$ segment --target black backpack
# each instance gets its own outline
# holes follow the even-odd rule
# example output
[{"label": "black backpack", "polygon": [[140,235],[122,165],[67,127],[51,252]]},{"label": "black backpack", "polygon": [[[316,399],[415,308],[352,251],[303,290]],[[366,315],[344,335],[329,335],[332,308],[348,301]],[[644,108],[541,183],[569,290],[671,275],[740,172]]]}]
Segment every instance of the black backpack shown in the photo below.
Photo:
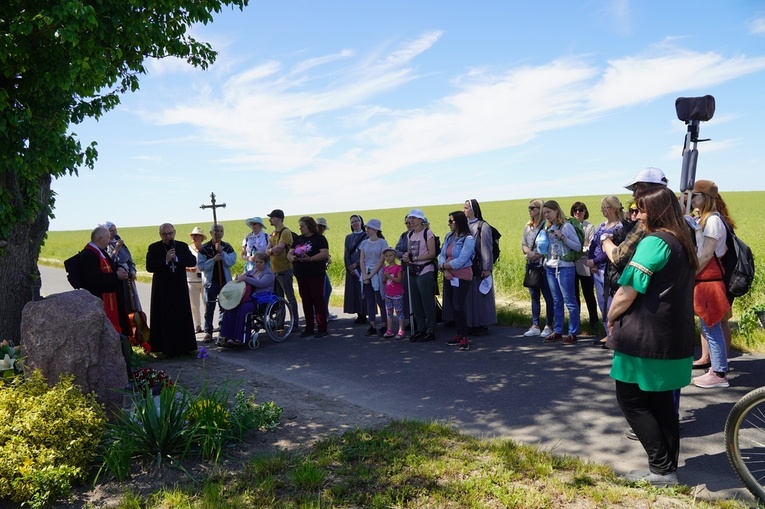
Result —
[{"label": "black backpack", "polygon": [[[476,243],[480,242],[481,231],[484,224],[487,224],[491,230],[492,238],[492,251],[493,263],[496,263],[499,258],[501,253],[500,246],[500,239],[502,235],[498,230],[489,224],[482,220],[478,227],[477,236]],[[480,250],[477,249],[476,252],[480,258]]]},{"label": "black backpack", "polygon": [[78,289],[82,288],[82,280],[80,270],[80,251],[78,253],[64,261],[64,267],[67,273],[67,278],[70,284],[74,289]]},{"label": "black backpack", "polygon": [[728,294],[734,297],[739,297],[745,295],[750,289],[753,283],[755,272],[755,267],[753,254],[750,248],[739,238],[735,234],[726,221],[720,216],[726,228],[727,234],[726,242],[727,250],[725,254],[719,260],[724,270],[723,280],[724,280]]}]

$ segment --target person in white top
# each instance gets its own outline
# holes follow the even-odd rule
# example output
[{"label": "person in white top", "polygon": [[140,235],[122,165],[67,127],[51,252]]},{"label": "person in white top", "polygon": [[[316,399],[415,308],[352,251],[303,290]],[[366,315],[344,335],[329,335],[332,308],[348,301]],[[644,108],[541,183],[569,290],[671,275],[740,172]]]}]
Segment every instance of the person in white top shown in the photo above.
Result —
[{"label": "person in white top", "polygon": [[[726,341],[723,331],[722,322],[730,310],[730,303],[722,276],[724,271],[720,260],[727,250],[727,230],[716,204],[720,200],[717,184],[708,180],[700,180],[695,183],[692,194],[691,206],[699,211],[698,223],[701,228],[697,232],[697,253],[699,261],[699,269],[696,275],[696,284],[694,292],[694,309],[699,317],[702,332],[707,344],[711,367],[706,373],[693,379],[694,385],[703,388],[730,387],[726,374],[728,370]],[[731,218],[726,218],[729,224]]]},{"label": "person in white top", "polygon": [[[200,310],[204,303],[204,288],[202,272],[197,265],[186,268],[186,276],[190,300],[193,319],[195,326],[195,333],[202,333],[202,318],[203,312]],[[192,241],[189,245],[189,249],[197,261],[199,261],[199,251],[202,244],[207,238],[200,227],[195,227],[189,235]]]}]

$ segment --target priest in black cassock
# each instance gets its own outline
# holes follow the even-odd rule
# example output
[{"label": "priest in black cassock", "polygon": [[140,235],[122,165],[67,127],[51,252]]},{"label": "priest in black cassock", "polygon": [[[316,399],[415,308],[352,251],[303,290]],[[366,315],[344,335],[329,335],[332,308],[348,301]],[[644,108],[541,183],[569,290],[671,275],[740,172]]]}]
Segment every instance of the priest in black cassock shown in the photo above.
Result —
[{"label": "priest in black cassock", "polygon": [[196,261],[186,243],[175,240],[175,230],[173,224],[161,224],[159,231],[162,240],[149,246],[146,261],[147,271],[153,273],[151,296],[150,323],[151,352],[161,352],[168,356],[173,356],[196,350],[197,346],[186,278],[186,267],[195,267]]}]

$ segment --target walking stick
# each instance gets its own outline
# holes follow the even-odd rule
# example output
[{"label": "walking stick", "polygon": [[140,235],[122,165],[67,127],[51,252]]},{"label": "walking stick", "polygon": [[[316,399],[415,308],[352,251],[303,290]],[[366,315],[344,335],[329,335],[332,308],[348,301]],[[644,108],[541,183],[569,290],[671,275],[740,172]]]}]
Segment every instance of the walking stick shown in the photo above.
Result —
[{"label": "walking stick", "polygon": [[[214,192],[210,194],[211,200],[211,205],[204,204],[199,207],[202,209],[212,208],[213,217],[213,238],[217,231],[217,225],[218,227],[216,209],[219,208],[225,208],[227,204],[216,204],[215,196]],[[223,268],[219,265],[218,269],[219,281],[219,288],[223,288]],[[220,243],[218,246],[218,252],[220,252]],[[215,263],[220,265],[221,261],[220,260]],[[214,237],[212,240],[215,241]]]}]

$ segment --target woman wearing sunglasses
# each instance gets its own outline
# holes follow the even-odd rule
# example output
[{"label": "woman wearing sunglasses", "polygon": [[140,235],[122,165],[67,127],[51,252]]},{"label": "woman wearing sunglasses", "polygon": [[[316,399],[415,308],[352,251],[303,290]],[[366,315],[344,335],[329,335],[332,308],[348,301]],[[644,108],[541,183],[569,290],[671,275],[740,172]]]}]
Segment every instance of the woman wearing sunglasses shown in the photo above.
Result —
[{"label": "woman wearing sunglasses", "polygon": [[[553,299],[546,277],[541,277],[541,287],[532,286],[528,287],[531,300],[532,324],[529,330],[524,333],[525,337],[540,336],[546,337],[553,333]],[[530,219],[524,228],[522,239],[522,249],[527,264],[541,266],[543,259],[540,248],[542,233],[546,244],[546,234],[543,229],[544,221],[542,214],[543,201],[539,199],[530,200],[528,210]],[[540,327],[540,320],[541,308],[540,297],[544,297],[546,312],[546,321],[543,331]]]},{"label": "woman wearing sunglasses", "polygon": [[[580,289],[586,303],[589,319],[589,323],[593,330],[597,327],[598,321],[598,305],[596,301],[594,289],[594,283],[590,269],[587,265],[588,257],[582,256],[576,263],[576,278],[575,278],[577,302],[581,310]],[[582,226],[584,234],[584,241],[583,252],[588,253],[595,231],[594,225],[587,221],[589,214],[587,207],[583,202],[577,201],[571,207],[570,214],[578,220]]]},{"label": "woman wearing sunglasses", "polygon": [[[604,327],[608,330],[607,318],[611,295],[605,292],[605,280],[607,256],[603,249],[602,242],[609,238],[613,238],[614,234],[624,226],[624,216],[623,207],[619,199],[614,196],[605,196],[601,202],[601,211],[605,219],[596,229],[589,252],[587,264],[592,273],[598,302],[604,321]],[[605,342],[606,338],[594,341],[595,345],[602,346]]]}]

